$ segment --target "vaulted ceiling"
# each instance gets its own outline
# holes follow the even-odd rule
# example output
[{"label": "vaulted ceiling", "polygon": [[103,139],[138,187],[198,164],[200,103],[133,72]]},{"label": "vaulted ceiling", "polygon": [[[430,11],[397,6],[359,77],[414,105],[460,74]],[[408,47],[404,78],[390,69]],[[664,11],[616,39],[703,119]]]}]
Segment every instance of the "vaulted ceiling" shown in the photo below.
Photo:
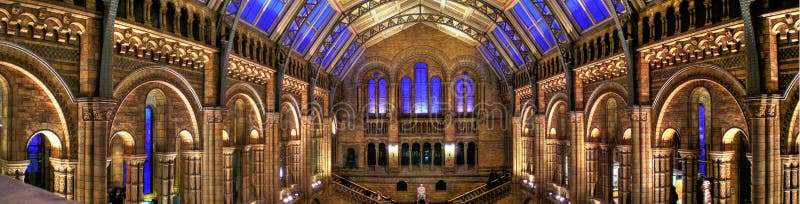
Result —
[{"label": "vaulted ceiling", "polygon": [[[500,77],[508,75],[521,66],[556,49],[559,39],[575,39],[591,31],[593,27],[610,22],[610,11],[601,0],[247,0],[240,17],[245,24],[262,30],[269,38],[291,43],[293,50],[336,77],[344,75],[365,49],[415,24],[425,24],[470,44],[475,45]],[[283,39],[287,30],[297,31],[294,40]],[[235,13],[236,7],[230,5],[228,12]]]}]

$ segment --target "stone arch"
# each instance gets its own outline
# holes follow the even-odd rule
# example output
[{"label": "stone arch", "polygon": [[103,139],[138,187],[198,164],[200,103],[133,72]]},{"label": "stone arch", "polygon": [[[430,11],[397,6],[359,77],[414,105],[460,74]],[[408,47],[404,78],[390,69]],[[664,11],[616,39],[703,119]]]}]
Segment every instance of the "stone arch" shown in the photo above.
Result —
[{"label": "stone arch", "polygon": [[44,136],[47,140],[51,147],[51,157],[54,158],[61,158],[63,157],[61,152],[63,151],[63,146],[61,140],[57,134],[49,130],[39,130],[29,136],[26,140],[26,147],[32,140],[35,136],[40,135]]},{"label": "stone arch", "polygon": [[[230,124],[236,119],[232,117],[236,114],[238,114],[233,111],[243,111],[244,115],[243,115],[245,124],[242,130],[241,134],[237,136],[249,135],[250,130],[262,131],[263,129],[262,107],[260,107],[259,100],[253,98],[252,93],[235,91],[237,92],[228,92],[233,95],[229,96],[226,106],[229,108],[228,113],[228,117],[226,117],[226,124]],[[228,130],[232,132],[234,127],[229,127]],[[259,142],[250,140],[249,143]]]},{"label": "stone arch", "polygon": [[197,147],[195,147],[196,143],[195,144],[194,138],[190,131],[186,130],[181,130],[177,135],[176,140],[176,146],[180,146],[181,151],[182,150],[193,150]]},{"label": "stone arch", "polygon": [[[168,85],[177,92],[181,94],[181,100],[183,100],[185,104],[190,104],[193,111],[194,110],[202,110],[202,103],[196,91],[188,81],[176,71],[169,68],[157,66],[148,66],[137,69],[131,72],[124,78],[114,86],[113,95],[115,99],[119,99],[125,96],[138,87],[149,82],[160,82]],[[195,122],[196,120],[194,114],[192,117]]]},{"label": "stone arch", "polygon": [[[108,142],[109,146],[110,146],[117,140],[121,141],[123,145],[123,152],[126,154],[130,155],[135,154],[135,141],[133,137],[129,132],[125,131],[116,131],[110,138],[109,136]],[[110,147],[108,148],[111,149]]]},{"label": "stone arch", "polygon": [[382,73],[386,74],[386,79],[394,79],[397,74],[390,71],[390,67],[395,67],[390,64],[390,60],[382,57],[372,56],[370,57],[366,57],[358,61],[360,62],[352,67],[356,68],[353,73],[357,73],[353,76],[356,77],[353,81],[362,81],[362,78],[370,76],[366,75],[372,70],[378,70]]},{"label": "stone arch", "polygon": [[[723,130],[734,127],[742,129],[747,134],[745,115],[740,99],[744,97],[745,91],[741,85],[734,77],[717,66],[691,66],[683,69],[671,77],[659,92],[653,105],[654,109],[653,113],[657,116],[653,122],[655,135],[661,135],[665,129],[672,128],[683,137],[681,142],[690,146],[680,146],[684,148],[694,148],[689,144],[695,144],[698,139],[693,126],[697,116],[685,113],[695,111],[697,104],[703,103],[706,108],[705,116],[709,121],[706,125],[712,150],[721,146]],[[729,110],[724,113],[715,110]],[[699,73],[702,71],[710,73]]]},{"label": "stone arch", "polygon": [[[22,72],[27,76],[36,80],[37,84],[40,84],[46,90],[51,93],[52,97],[61,104],[75,103],[75,95],[70,87],[77,87],[77,81],[67,81],[59,75],[57,71],[43,58],[34,52],[14,43],[6,41],[0,41],[0,60],[0,64],[5,65],[15,65],[10,68],[16,68],[17,70]],[[26,68],[24,69],[19,65],[25,65]]]}]

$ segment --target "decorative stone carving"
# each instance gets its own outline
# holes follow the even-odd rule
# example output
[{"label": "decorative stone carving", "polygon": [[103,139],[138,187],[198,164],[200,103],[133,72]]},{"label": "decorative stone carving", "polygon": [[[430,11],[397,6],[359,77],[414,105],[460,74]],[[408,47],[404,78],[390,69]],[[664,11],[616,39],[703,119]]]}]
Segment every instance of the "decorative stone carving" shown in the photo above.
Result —
[{"label": "decorative stone carving", "polygon": [[3,34],[24,37],[30,37],[34,39],[41,39],[55,41],[63,43],[76,43],[78,39],[84,33],[87,18],[82,16],[81,18],[74,16],[68,12],[42,8],[28,7],[32,5],[15,3],[13,4],[0,4],[0,19],[6,27]]},{"label": "decorative stone carving", "polygon": [[82,119],[85,121],[108,121],[112,119],[114,114],[114,109],[110,107],[98,107],[86,106],[82,108]]},{"label": "decorative stone carving", "polygon": [[139,58],[144,58],[180,67],[189,68],[197,70],[201,70],[208,65],[211,61],[214,48],[194,43],[184,39],[158,34],[158,32],[152,32],[145,28],[126,24],[121,22],[116,25],[114,35],[115,49],[118,54],[127,55]]}]

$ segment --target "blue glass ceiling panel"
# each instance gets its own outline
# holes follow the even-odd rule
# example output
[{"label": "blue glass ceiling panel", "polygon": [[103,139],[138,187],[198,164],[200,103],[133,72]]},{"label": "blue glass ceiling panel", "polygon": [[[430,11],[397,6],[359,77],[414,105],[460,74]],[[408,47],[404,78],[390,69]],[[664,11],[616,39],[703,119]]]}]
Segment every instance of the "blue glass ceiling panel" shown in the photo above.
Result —
[{"label": "blue glass ceiling panel", "polygon": [[317,36],[320,31],[325,28],[334,15],[333,8],[325,1],[318,5],[317,5],[311,13],[303,24],[299,31],[298,39],[297,40],[301,43],[295,43],[295,49],[299,52],[303,54],[307,53],[313,41]]},{"label": "blue glass ceiling panel", "polygon": [[[540,52],[545,52],[555,45],[555,41],[552,34],[551,34],[546,22],[531,1],[527,0],[523,0],[516,4],[513,8],[512,14],[515,16],[517,21],[524,26],[530,38],[532,38],[538,46]],[[546,13],[550,12],[548,8],[544,8]]]},{"label": "blue glass ceiling panel", "polygon": [[587,8],[597,22],[604,20],[610,17],[609,13],[606,9],[605,5],[602,2],[602,0],[583,0]]},{"label": "blue glass ceiling panel", "polygon": [[241,18],[251,23],[253,22],[261,10],[262,10],[265,3],[265,0],[250,0],[246,5],[243,10]]},{"label": "blue glass ceiling panel", "polygon": [[278,18],[278,15],[284,7],[285,3],[281,0],[269,0],[269,2],[256,23],[256,26],[261,29],[267,31],[271,28],[274,23]]},{"label": "blue glass ceiling panel", "polygon": [[581,28],[582,29],[586,29],[592,26],[593,24],[592,20],[591,20],[586,12],[577,0],[567,0],[563,3],[565,3],[567,7],[570,11],[570,14]]},{"label": "blue glass ceiling panel", "polygon": [[504,47],[508,49],[505,49],[512,57],[518,65],[519,65],[523,64],[523,60],[520,57],[518,53],[514,48],[509,42],[508,38],[501,32],[500,28],[496,28],[493,32],[493,34],[497,40],[501,42],[503,46]]},{"label": "blue glass ceiling panel", "polygon": [[349,39],[352,34],[349,29],[345,28],[347,27],[342,26],[341,28],[344,28],[340,32],[339,36],[334,42],[334,46],[330,48],[331,49],[325,52],[327,52],[325,58],[324,58],[322,63],[322,67],[327,67],[330,63],[333,58],[338,54],[338,50],[339,50],[344,47],[344,45]]}]

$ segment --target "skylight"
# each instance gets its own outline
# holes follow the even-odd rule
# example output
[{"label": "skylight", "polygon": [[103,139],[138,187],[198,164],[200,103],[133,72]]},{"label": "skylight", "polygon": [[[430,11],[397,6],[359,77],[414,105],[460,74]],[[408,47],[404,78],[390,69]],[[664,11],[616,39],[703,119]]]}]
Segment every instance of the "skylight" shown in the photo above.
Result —
[{"label": "skylight", "polygon": [[[336,13],[332,7],[326,3],[327,1],[320,1],[320,4],[314,7],[314,9],[309,15],[305,22],[302,22],[302,25],[296,37],[294,45],[295,50],[303,54],[307,53],[310,46],[317,35],[319,35],[331,20]],[[302,13],[305,11],[301,10],[300,12]]]},{"label": "skylight", "polygon": [[[528,34],[536,43],[541,52],[545,52],[555,45],[555,42],[547,24],[543,17],[529,0],[522,0],[513,7],[513,13],[519,23],[524,27]],[[545,12],[550,12],[546,7]]]},{"label": "skylight", "polygon": [[603,0],[565,0],[558,2],[562,2],[565,7],[569,10],[568,14],[572,17],[582,30],[585,30],[610,17],[609,11],[606,8],[602,1]]},{"label": "skylight", "polygon": [[496,40],[501,43],[503,47],[508,48],[502,50],[506,50],[507,54],[518,64],[516,65],[520,65],[524,63],[518,52],[510,42],[508,38],[500,29],[501,28],[495,28],[493,32],[492,33]]},{"label": "skylight", "polygon": [[322,67],[326,67],[330,65],[331,62],[338,53],[344,48],[345,44],[350,38],[352,36],[352,32],[347,28],[346,24],[339,24],[333,29],[337,29],[333,31],[339,33],[339,35],[333,37],[337,38],[333,41],[333,46],[332,46],[326,50],[321,51],[325,53],[325,55],[321,64]]},{"label": "skylight", "polygon": [[[259,28],[267,32],[271,32],[277,19],[279,19],[279,15],[283,10],[286,4],[283,0],[249,0],[245,6],[240,17],[243,20],[254,25]],[[236,10],[234,6],[230,5],[228,8],[228,12],[234,13]]]}]

